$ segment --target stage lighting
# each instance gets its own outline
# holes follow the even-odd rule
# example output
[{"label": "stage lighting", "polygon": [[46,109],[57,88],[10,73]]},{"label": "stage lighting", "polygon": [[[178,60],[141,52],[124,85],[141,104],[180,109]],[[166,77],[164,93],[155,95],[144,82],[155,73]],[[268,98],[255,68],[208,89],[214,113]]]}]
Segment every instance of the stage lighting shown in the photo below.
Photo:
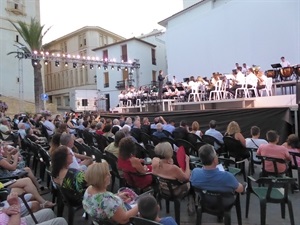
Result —
[{"label": "stage lighting", "polygon": [[101,65],[98,65],[98,69],[101,69]]},{"label": "stage lighting", "polygon": [[107,66],[103,66],[104,70],[107,70]]},{"label": "stage lighting", "polygon": [[114,66],[111,66],[111,70],[114,70]]},{"label": "stage lighting", "polygon": [[93,69],[94,68],[93,64],[90,64],[90,69]]},{"label": "stage lighting", "polygon": [[68,63],[66,61],[65,63],[65,67],[68,67]]},{"label": "stage lighting", "polygon": [[119,65],[117,68],[117,71],[120,71],[121,69],[121,67]]},{"label": "stage lighting", "polygon": [[77,63],[73,63],[73,68],[77,68]]},{"label": "stage lighting", "polygon": [[60,64],[59,61],[55,61],[55,66],[58,67],[59,67]]},{"label": "stage lighting", "polygon": [[48,60],[45,60],[44,63],[46,65],[48,65]]},{"label": "stage lighting", "polygon": [[129,70],[127,69],[129,68],[125,67],[125,71]]},{"label": "stage lighting", "polygon": [[85,68],[85,64],[81,64],[83,65],[80,67]]}]

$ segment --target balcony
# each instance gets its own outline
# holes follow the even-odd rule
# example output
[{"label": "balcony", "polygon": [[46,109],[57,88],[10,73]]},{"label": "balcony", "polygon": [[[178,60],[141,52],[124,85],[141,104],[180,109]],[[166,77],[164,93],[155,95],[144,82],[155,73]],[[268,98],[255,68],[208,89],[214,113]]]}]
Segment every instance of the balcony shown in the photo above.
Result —
[{"label": "balcony", "polygon": [[109,83],[104,83],[104,88],[105,88],[109,87]]},{"label": "balcony", "polygon": [[158,81],[151,81],[151,86],[154,86],[158,87]]},{"label": "balcony", "polygon": [[121,81],[117,81],[117,83],[116,88],[119,89],[125,89],[125,81],[123,80]]}]

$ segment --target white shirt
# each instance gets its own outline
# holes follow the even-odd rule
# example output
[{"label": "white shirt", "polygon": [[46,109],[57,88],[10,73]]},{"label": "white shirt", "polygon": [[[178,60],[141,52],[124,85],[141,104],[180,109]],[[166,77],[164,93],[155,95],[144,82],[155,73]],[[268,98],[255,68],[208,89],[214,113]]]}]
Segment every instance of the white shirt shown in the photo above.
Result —
[{"label": "white shirt", "polygon": [[244,139],[246,140],[246,148],[252,148],[256,149],[262,144],[268,144],[268,142],[264,139],[259,139],[248,138]]},{"label": "white shirt", "polygon": [[245,82],[245,77],[243,73],[239,71],[236,76],[236,80],[238,84],[244,84]]},{"label": "white shirt", "polygon": [[283,68],[285,67],[289,67],[290,65],[289,61],[286,60],[280,63]]},{"label": "white shirt", "polygon": [[246,78],[246,83],[253,86],[257,86],[258,79],[254,73],[249,73]]},{"label": "white shirt", "polygon": [[52,135],[53,134],[55,129],[55,125],[51,122],[47,120],[45,120],[43,124],[47,129],[47,131],[48,135]]}]

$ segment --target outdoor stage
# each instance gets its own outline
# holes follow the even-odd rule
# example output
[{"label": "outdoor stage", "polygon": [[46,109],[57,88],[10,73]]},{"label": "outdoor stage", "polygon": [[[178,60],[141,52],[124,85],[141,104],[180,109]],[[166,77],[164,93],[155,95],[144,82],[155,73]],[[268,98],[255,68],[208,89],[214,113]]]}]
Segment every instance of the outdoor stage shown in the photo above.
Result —
[{"label": "outdoor stage", "polygon": [[296,94],[290,94],[288,95],[281,95],[251,98],[243,98],[219,100],[195,102],[179,102],[172,100],[162,100],[163,106],[159,100],[157,100],[146,102],[142,105],[138,106],[122,107],[117,108],[111,113],[102,113],[101,116],[108,118],[119,118],[121,115],[133,117],[139,115],[141,118],[148,117],[151,123],[155,117],[163,116],[165,120],[173,119],[177,122],[176,126],[182,120],[186,120],[189,125],[191,125],[193,121],[198,121],[203,132],[208,129],[208,122],[213,119],[217,121],[218,125],[217,129],[224,133],[229,122],[233,120],[238,122],[245,137],[250,137],[250,127],[254,125],[261,127],[261,137],[265,137],[266,132],[271,129],[276,130],[280,135],[280,143],[284,142],[290,133],[298,133],[298,106],[296,103]]}]

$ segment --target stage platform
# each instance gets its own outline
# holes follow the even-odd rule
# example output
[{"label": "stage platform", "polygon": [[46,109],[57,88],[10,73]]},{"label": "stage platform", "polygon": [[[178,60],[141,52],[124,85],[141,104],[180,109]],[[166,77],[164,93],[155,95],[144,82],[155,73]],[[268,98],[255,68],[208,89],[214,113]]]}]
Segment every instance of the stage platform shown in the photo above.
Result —
[{"label": "stage platform", "polygon": [[132,106],[117,107],[111,111],[113,112],[120,113],[145,112],[155,112],[159,111],[166,112],[174,111],[191,110],[231,109],[252,108],[278,107],[288,107],[293,109],[298,108],[296,101],[296,94],[291,94],[289,95],[281,95],[260,97],[250,98],[244,98],[228,99],[205,101],[194,101],[189,102],[179,101],[176,99],[167,99],[157,100],[145,101],[138,105]]}]

